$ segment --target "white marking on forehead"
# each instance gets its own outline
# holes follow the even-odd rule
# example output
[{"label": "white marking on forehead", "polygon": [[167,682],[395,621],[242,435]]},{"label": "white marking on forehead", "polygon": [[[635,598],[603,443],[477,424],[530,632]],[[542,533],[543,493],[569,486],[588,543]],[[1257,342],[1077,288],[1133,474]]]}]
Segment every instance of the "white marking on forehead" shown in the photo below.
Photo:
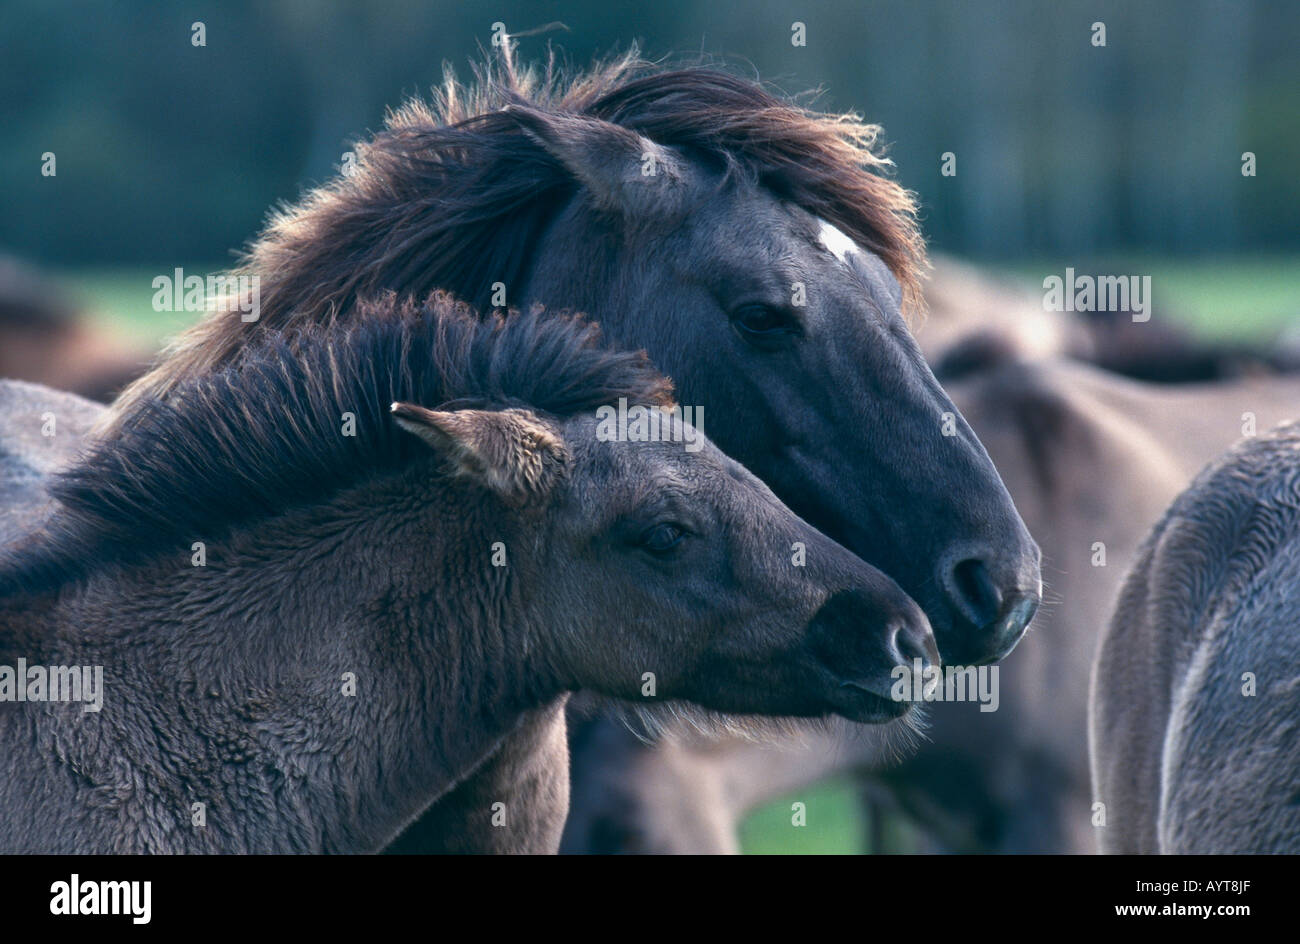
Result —
[{"label": "white marking on forehead", "polygon": [[860,254],[860,249],[854,241],[846,234],[828,221],[818,218],[819,225],[818,238],[824,247],[843,263],[847,264],[849,254]]}]

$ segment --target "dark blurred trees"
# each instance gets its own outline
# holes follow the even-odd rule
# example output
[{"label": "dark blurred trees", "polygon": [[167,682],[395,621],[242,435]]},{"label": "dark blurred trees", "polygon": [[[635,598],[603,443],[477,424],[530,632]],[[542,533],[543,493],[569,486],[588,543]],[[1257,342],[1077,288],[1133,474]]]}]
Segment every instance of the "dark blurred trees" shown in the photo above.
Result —
[{"label": "dark blurred trees", "polygon": [[[1161,252],[1293,249],[1300,245],[1300,56],[1300,4],[1278,0],[1088,0],[967,2],[963,0],[761,0],[745,3],[668,0],[654,2],[503,0],[494,4],[434,2],[231,2],[184,6],[75,0],[7,0],[0,8],[0,247],[45,261],[69,263],[220,259],[254,232],[269,205],[334,172],[349,138],[380,125],[386,107],[437,82],[444,59],[463,72],[498,20],[517,33],[558,19],[569,29],[521,40],[522,58],[543,56],[548,38],[577,63],[640,39],[649,56],[709,52],[795,93],[821,85],[823,106],[856,110],[885,125],[902,182],[921,193],[929,237],[942,248],[991,258],[1130,250]],[[1241,176],[1241,152],[1257,154],[1257,177]],[[192,21],[205,22],[207,47],[191,46]],[[57,155],[57,178],[39,174],[44,152]],[[956,154],[957,176],[940,175],[941,154]],[[1106,23],[1106,47],[1090,44],[1094,21]],[[791,45],[793,22],[806,24],[807,46]]]}]

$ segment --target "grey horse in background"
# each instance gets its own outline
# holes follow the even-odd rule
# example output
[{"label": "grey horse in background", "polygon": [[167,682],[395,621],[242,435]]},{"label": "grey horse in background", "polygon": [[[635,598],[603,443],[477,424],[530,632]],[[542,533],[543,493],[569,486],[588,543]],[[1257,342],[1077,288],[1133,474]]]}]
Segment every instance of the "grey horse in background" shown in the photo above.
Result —
[{"label": "grey horse in background", "polygon": [[1148,537],[1127,579],[1095,664],[1089,722],[1095,796],[1105,817],[1098,833],[1104,853],[1300,854],[1300,424],[1292,423],[1247,441],[1211,464],[1177,500]]},{"label": "grey horse in background", "polygon": [[43,385],[16,380],[0,380],[0,493],[0,546],[29,531],[42,521],[50,509],[50,500],[45,488],[47,478],[70,463],[79,455],[86,435],[103,416],[104,406],[73,394],[49,389]]},{"label": "grey horse in background", "polygon": [[109,399],[142,373],[150,360],[146,349],[122,340],[103,327],[95,324],[72,296],[61,285],[37,269],[13,257],[0,253],[0,377],[38,383],[98,400]]}]

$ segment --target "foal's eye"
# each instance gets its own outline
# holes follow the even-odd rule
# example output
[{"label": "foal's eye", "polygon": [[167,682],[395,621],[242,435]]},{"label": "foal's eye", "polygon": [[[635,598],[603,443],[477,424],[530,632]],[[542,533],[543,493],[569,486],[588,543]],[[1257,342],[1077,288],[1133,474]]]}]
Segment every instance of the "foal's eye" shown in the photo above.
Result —
[{"label": "foal's eye", "polygon": [[732,322],[739,334],[749,342],[758,346],[769,348],[784,344],[798,332],[798,324],[792,314],[780,308],[763,304],[747,304],[736,309],[731,316]]},{"label": "foal's eye", "polygon": [[640,544],[643,548],[655,554],[666,554],[679,544],[686,535],[685,529],[677,525],[666,523],[661,523],[651,527],[641,535]]}]

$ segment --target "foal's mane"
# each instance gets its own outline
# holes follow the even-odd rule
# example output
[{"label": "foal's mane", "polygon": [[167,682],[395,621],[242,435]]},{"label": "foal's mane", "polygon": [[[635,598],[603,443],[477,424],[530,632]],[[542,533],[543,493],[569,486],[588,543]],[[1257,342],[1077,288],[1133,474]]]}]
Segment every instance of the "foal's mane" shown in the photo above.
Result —
[{"label": "foal's mane", "polygon": [[[213,539],[234,527],[321,499],[372,474],[394,469],[428,451],[418,438],[400,430],[388,412],[392,401],[408,401],[432,407],[454,401],[477,405],[520,405],[560,417],[590,411],[621,398],[648,405],[671,404],[671,386],[641,352],[614,351],[600,344],[599,327],[577,316],[536,311],[484,317],[444,293],[433,293],[422,305],[390,295],[359,306],[364,317],[350,324],[309,324],[293,334],[272,332],[217,371],[181,382],[167,398],[143,400],[118,435],[96,442],[76,465],[55,477],[48,489],[58,503],[46,527],[28,544],[0,552],[0,593],[45,588],[89,571],[97,561],[121,560],[169,546],[186,555],[192,541]],[[354,416],[355,435],[344,435],[345,412]]]},{"label": "foal's mane", "polygon": [[260,280],[260,322],[251,326],[229,317],[210,317],[184,334],[161,363],[114,406],[117,423],[140,395],[163,394],[183,377],[208,370],[232,357],[253,330],[282,328],[323,313],[350,318],[357,299],[392,289],[416,297],[442,288],[486,312],[494,282],[514,285],[526,277],[543,231],[576,190],[576,181],[505,106],[520,105],[546,113],[592,117],[626,127],[660,144],[698,154],[829,221],[884,260],[903,285],[908,307],[919,309],[924,253],[912,195],[883,173],[892,164],[874,149],[879,129],[850,114],[826,114],[805,109],[753,82],[707,66],[666,69],[641,60],[635,50],[576,73],[557,67],[553,54],[542,68],[518,69],[507,41],[496,59],[476,66],[474,83],[461,84],[450,71],[430,102],[411,101],[389,114],[384,130],[355,146],[355,167],[274,213],[232,274]]}]

